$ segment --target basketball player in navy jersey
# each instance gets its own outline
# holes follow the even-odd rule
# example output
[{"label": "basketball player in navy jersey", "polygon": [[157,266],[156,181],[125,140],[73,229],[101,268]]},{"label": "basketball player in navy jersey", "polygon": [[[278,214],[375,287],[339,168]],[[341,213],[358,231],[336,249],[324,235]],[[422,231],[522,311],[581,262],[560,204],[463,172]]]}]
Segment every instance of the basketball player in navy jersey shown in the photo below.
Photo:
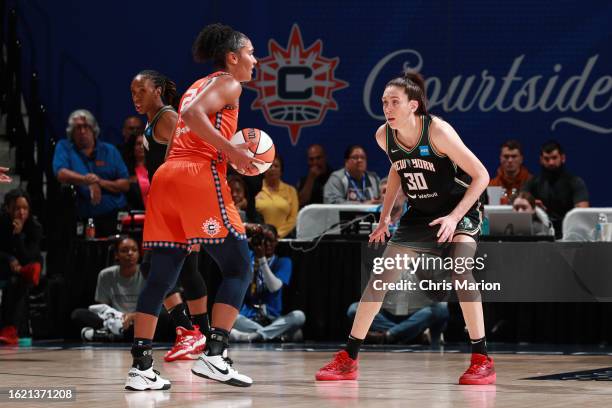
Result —
[{"label": "basketball player in navy jersey", "polygon": [[[489,183],[488,172],[479,160],[463,143],[451,125],[439,118],[428,115],[423,79],[419,74],[408,72],[402,77],[396,78],[387,83],[382,99],[384,113],[387,121],[376,131],[376,141],[392,162],[379,225],[370,236],[370,243],[384,243],[389,234],[390,213],[400,188],[407,198],[410,208],[400,221],[400,225],[387,244],[383,258],[393,258],[397,255],[415,257],[422,253],[435,253],[445,243],[454,243],[450,246],[453,257],[474,255],[480,231],[479,197]],[[385,291],[374,290],[373,279],[381,279],[385,282],[396,282],[402,270],[397,266],[370,280],[362,296],[345,349],[336,353],[333,360],[316,373],[316,380],[353,380],[358,378],[358,354],[360,346],[381,306]],[[471,364],[459,380],[459,384],[493,384],[496,379],[494,363],[487,353],[482,305],[479,292],[458,290],[459,301],[470,337],[472,350]],[[458,178],[457,166],[473,179],[469,186]],[[473,280],[470,271],[458,279]],[[457,280],[457,272],[452,275]]]},{"label": "basketball player in navy jersey", "polygon": [[[157,170],[165,160],[168,145],[171,140],[177,122],[178,116],[174,106],[179,102],[175,83],[155,70],[143,70],[134,77],[131,84],[131,91],[134,105],[138,113],[147,115],[147,124],[144,131],[145,164],[150,182]],[[185,259],[179,277],[191,317],[187,316],[187,311],[179,293],[171,292],[164,301],[164,305],[176,327],[176,337],[175,344],[164,356],[165,361],[185,360],[196,359],[203,350],[210,329],[207,312],[207,290],[206,285],[198,269],[198,252],[191,252]],[[146,275],[150,266],[150,251],[146,251],[141,267]]]}]

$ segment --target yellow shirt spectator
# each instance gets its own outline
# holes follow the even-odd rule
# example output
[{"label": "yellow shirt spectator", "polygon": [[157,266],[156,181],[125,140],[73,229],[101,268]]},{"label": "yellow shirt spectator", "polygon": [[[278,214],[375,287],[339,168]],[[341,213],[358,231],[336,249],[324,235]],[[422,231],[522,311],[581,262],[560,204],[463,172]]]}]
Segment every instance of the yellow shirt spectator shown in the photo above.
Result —
[{"label": "yellow shirt spectator", "polygon": [[264,178],[262,190],[256,195],[256,209],[263,217],[266,224],[274,225],[278,231],[279,238],[283,238],[289,234],[295,227],[299,205],[297,190],[292,186],[285,183],[280,180],[282,168],[282,161],[277,157],[268,171],[264,174]]}]

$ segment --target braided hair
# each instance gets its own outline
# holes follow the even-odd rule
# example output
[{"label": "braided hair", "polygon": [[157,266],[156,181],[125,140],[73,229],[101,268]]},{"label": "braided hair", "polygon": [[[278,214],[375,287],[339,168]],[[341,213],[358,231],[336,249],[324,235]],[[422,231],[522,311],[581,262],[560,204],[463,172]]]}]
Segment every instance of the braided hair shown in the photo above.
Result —
[{"label": "braided hair", "polygon": [[171,105],[176,110],[178,110],[179,99],[175,82],[169,79],[169,78],[155,70],[142,70],[136,75],[149,79],[153,82],[155,88],[161,88],[161,94],[162,102],[167,105]]}]

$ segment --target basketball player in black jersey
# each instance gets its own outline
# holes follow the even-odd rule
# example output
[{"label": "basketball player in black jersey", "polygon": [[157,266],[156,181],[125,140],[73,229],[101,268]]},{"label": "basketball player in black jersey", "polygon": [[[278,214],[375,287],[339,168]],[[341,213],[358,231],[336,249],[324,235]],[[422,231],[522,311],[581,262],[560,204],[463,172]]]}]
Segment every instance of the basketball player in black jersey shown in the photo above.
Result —
[{"label": "basketball player in black jersey", "polygon": [[[168,146],[172,139],[178,117],[174,106],[178,101],[175,83],[163,75],[153,70],[144,70],[136,75],[131,84],[131,90],[133,102],[138,113],[148,116],[144,134],[145,162],[150,180],[164,161]],[[198,269],[198,252],[193,252],[186,257],[179,278],[186,298],[191,319],[187,315],[186,307],[177,291],[172,291],[165,299],[164,306],[169,313],[176,327],[177,336],[174,346],[166,354],[164,358],[167,362],[184,359],[196,359],[198,354],[202,352],[209,329],[209,325],[207,313],[207,290],[206,285]],[[150,266],[150,252],[146,250],[141,267],[145,276]]]},{"label": "basketball player in black jersey", "polygon": [[[410,208],[400,220],[400,225],[387,245],[383,258],[393,258],[406,254],[411,258],[423,253],[440,254],[440,249],[446,246],[455,260],[459,256],[473,257],[480,231],[479,197],[489,183],[488,172],[479,160],[463,143],[451,125],[437,117],[430,116],[427,111],[423,79],[419,74],[408,72],[404,76],[392,80],[386,85],[382,100],[386,123],[376,131],[376,141],[391,160],[386,193],[379,225],[370,236],[370,243],[384,243],[389,234],[390,213],[400,188],[407,198]],[[386,291],[375,290],[372,280],[377,279],[390,283],[398,281],[402,269],[398,266],[372,277],[363,293],[346,347],[335,355],[333,360],[317,372],[316,380],[353,380],[358,378],[358,350],[379,310]],[[458,290],[457,294],[472,344],[472,355],[470,367],[459,379],[459,384],[493,384],[496,378],[493,360],[487,355],[483,312],[479,292]],[[458,178],[458,167],[473,179],[469,185]],[[470,271],[458,277],[459,271],[453,271],[453,278],[474,281]]]}]

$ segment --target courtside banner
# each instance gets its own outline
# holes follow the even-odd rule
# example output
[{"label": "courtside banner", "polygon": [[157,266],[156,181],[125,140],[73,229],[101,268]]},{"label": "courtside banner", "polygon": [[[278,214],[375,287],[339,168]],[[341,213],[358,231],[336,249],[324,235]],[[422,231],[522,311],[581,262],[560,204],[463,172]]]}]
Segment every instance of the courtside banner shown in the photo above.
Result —
[{"label": "courtside banner", "polygon": [[[91,110],[100,122],[103,141],[120,142],[123,118],[135,112],[128,87],[135,74],[143,69],[154,69],[175,80],[180,94],[191,84],[214,70],[213,66],[193,63],[190,49],[199,31],[207,24],[220,21],[246,34],[252,40],[259,63],[251,82],[245,83],[240,102],[240,127],[254,127],[268,132],[286,163],[283,179],[292,184],[307,173],[306,150],[313,143],[324,144],[333,169],[343,167],[343,152],[350,144],[363,144],[368,155],[368,168],[382,177],[388,173],[389,162],[374,140],[375,131],[384,121],[381,98],[386,83],[409,68],[425,75],[431,113],[448,121],[494,176],[499,163],[499,145],[506,139],[518,139],[523,145],[526,166],[534,174],[539,173],[539,148],[546,139],[558,139],[567,151],[567,169],[586,180],[592,206],[612,204],[612,193],[601,165],[608,162],[612,144],[612,8],[609,1],[556,2],[523,0],[507,1],[359,1],[343,2],[317,1],[294,2],[274,1],[239,2],[229,7],[214,2],[186,1],[169,8],[164,0],[125,2],[113,7],[106,2],[43,1],[11,2],[19,4],[19,38],[22,45],[24,98],[28,98],[30,73],[35,69],[40,79],[41,100],[54,127],[54,137],[62,137],[69,112],[81,107]],[[74,33],[86,33],[86,39],[74,41]]]},{"label": "courtside banner", "polygon": [[477,247],[473,244],[459,243],[442,245],[418,243],[414,242],[381,246],[362,244],[361,280],[364,301],[383,301],[406,307],[411,310],[435,302],[446,301],[523,302],[612,302],[612,243],[554,243],[550,242],[526,243],[480,243]]}]

